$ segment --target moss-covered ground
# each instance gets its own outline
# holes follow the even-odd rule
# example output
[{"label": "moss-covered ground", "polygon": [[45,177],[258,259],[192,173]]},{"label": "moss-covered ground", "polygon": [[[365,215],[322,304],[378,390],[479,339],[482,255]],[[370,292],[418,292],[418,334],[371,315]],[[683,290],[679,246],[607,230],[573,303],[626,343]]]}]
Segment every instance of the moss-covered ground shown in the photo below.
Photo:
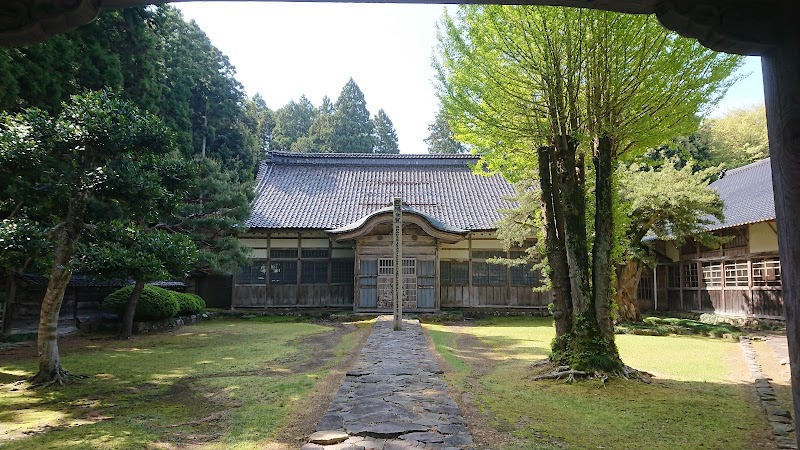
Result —
[{"label": "moss-covered ground", "polygon": [[[128,341],[118,341],[104,335],[63,337],[60,343],[63,366],[70,371],[87,377],[77,382],[57,389],[32,390],[24,381],[36,371],[35,347],[23,346],[0,353],[0,447],[10,449],[92,449],[207,448],[217,449],[294,448],[309,428],[297,423],[298,417],[306,417],[309,424],[319,418],[308,413],[328,407],[324,399],[339,382],[331,373],[348,358],[368,330],[368,324],[335,324],[271,318],[220,319],[181,328],[172,332],[136,336]],[[329,385],[326,392],[320,392],[321,385]],[[292,437],[287,428],[301,435]],[[321,397],[323,405],[314,404]]]},{"label": "moss-covered ground", "polygon": [[622,359],[627,365],[654,374],[653,384],[623,379],[612,379],[603,385],[598,381],[583,381],[570,384],[563,381],[532,381],[537,369],[533,363],[547,356],[554,331],[550,318],[509,318],[489,319],[457,324],[426,324],[436,349],[448,366],[447,376],[454,394],[467,412],[467,419],[478,442],[494,450],[557,449],[733,449],[776,448],[759,405],[750,386],[739,344],[733,340],[699,336],[660,336],[618,335],[616,340]]}]

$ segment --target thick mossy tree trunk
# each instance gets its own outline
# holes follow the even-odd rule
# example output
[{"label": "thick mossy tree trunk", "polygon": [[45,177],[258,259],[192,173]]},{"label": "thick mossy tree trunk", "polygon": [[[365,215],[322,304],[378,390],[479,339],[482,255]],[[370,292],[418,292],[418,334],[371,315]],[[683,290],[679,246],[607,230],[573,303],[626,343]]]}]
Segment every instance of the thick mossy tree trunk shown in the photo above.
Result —
[{"label": "thick mossy tree trunk", "polygon": [[119,339],[124,340],[129,339],[132,334],[133,323],[135,315],[135,311],[144,288],[145,282],[137,279],[133,290],[124,310],[120,330],[118,336]]},{"label": "thick mossy tree trunk", "polygon": [[[565,251],[568,268],[570,298],[572,313],[571,328],[569,332],[557,335],[553,343],[551,359],[554,363],[569,367],[573,370],[615,372],[623,368],[614,340],[610,316],[611,291],[610,286],[610,259],[613,234],[601,237],[599,252],[592,252],[592,268],[599,268],[599,274],[591,271],[586,218],[585,167],[582,159],[577,157],[577,140],[563,135],[554,148],[556,157],[550,159],[554,167],[552,173],[557,173],[554,189],[558,189],[562,207]],[[604,192],[599,200],[602,204],[597,209],[601,211],[594,221],[602,221],[596,234],[613,232],[613,216],[610,209],[613,202],[612,192]],[[612,182],[610,153],[594,160],[600,189],[611,189]],[[609,279],[595,284],[593,277],[605,276]],[[609,264],[607,268],[599,267],[605,259]]]},{"label": "thick mossy tree trunk", "polygon": [[641,313],[637,298],[637,291],[642,271],[642,265],[638,260],[630,259],[624,265],[617,266],[617,284],[615,301],[616,300],[619,321],[633,321],[638,322],[642,321]]},{"label": "thick mossy tree trunk", "polygon": [[595,313],[603,337],[613,342],[613,323],[611,318],[612,294],[612,272],[613,268],[612,257],[614,233],[613,212],[614,195],[613,178],[613,148],[610,138],[604,136],[597,139],[594,150],[593,161],[595,169],[595,234],[592,252],[592,285],[594,301]]},{"label": "thick mossy tree trunk", "polygon": [[66,218],[58,231],[58,245],[50,274],[49,282],[43,299],[38,330],[38,339],[37,344],[39,367],[37,374],[30,380],[34,386],[47,386],[53,384],[63,384],[69,381],[70,374],[62,368],[57,343],[57,330],[59,314],[64,294],[72,274],[72,259],[76,245],[84,225],[83,220],[87,205],[88,193],[84,191],[78,191],[70,201]]},{"label": "thick mossy tree trunk", "polygon": [[[538,165],[540,178],[541,204],[543,212],[543,225],[546,256],[549,264],[549,276],[552,285],[553,305],[552,311],[557,336],[561,336],[570,332],[572,327],[572,307],[569,289],[569,270],[566,257],[564,242],[563,220],[561,221],[562,229],[558,228],[561,204],[558,189],[553,187],[553,179],[551,159],[553,147],[543,147],[538,150]],[[566,347],[557,349],[561,351],[566,351]],[[563,345],[563,341],[554,345]]]}]

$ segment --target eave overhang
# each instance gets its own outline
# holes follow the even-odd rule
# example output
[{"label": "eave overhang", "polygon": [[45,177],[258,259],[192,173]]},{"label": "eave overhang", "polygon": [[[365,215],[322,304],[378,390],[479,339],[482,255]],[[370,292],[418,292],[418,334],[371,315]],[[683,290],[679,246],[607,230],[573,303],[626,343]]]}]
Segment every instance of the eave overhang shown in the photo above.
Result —
[{"label": "eave overhang", "polygon": [[[418,226],[427,234],[445,243],[455,243],[461,241],[468,235],[469,231],[451,226],[431,216],[415,210],[407,206],[402,206],[402,219],[404,224],[414,224]],[[393,207],[386,207],[375,211],[345,226],[326,231],[332,239],[338,242],[357,239],[368,234],[378,225],[393,223]]]}]

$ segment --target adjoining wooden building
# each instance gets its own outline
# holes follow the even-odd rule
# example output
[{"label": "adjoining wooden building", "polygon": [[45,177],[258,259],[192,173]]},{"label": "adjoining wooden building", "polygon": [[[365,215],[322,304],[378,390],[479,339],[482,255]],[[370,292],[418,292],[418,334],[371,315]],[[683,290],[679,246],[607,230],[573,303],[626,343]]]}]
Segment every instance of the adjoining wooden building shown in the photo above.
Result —
[{"label": "adjoining wooden building", "polygon": [[697,312],[746,317],[784,319],[781,279],[781,266],[779,256],[770,159],[769,158],[726,172],[723,177],[709,186],[717,190],[724,203],[724,222],[707,225],[709,231],[732,238],[719,249],[709,249],[691,239],[679,247],[673,242],[658,242],[658,248],[668,263],[657,265],[655,272],[646,270],[640,282],[638,296],[642,310],[663,310]]},{"label": "adjoining wooden building", "polygon": [[545,308],[551,300],[550,293],[533,291],[541,281],[530,265],[510,267],[486,261],[496,257],[515,257],[522,249],[505,250],[494,229],[502,210],[515,205],[508,199],[513,193],[513,187],[499,175],[477,174],[471,169],[479,160],[471,155],[406,155],[308,154],[272,152],[260,167],[252,216],[247,222],[248,232],[239,237],[251,249],[252,260],[235,276],[232,291],[232,308],[339,308],[362,312],[392,311],[391,288],[393,272],[391,198],[398,196],[403,199],[403,261],[404,307],[406,311],[437,311],[443,308]]}]

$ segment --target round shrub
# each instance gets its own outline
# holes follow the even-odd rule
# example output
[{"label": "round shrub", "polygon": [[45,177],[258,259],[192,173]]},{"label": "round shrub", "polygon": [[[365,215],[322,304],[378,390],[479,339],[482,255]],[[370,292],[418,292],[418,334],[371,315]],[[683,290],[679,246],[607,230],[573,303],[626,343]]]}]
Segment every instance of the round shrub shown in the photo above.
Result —
[{"label": "round shrub", "polygon": [[203,299],[195,294],[174,292],[179,305],[179,309],[178,316],[183,316],[196,314],[202,311],[206,305]]},{"label": "round shrub", "polygon": [[[179,310],[178,302],[172,292],[165,289],[147,285],[145,286],[137,305],[134,317],[134,320],[140,321],[165,319],[176,315]],[[126,286],[110,294],[104,300],[102,304],[103,309],[110,312],[115,312],[121,317],[133,290],[133,286]]]}]

